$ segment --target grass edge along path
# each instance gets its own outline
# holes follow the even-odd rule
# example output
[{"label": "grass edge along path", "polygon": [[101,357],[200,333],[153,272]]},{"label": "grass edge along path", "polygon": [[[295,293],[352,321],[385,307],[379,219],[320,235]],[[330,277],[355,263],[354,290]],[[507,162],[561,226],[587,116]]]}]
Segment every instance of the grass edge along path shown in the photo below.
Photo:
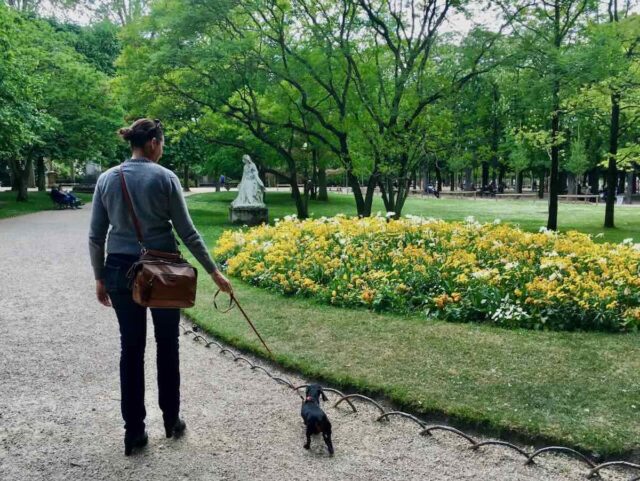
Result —
[{"label": "grass edge along path", "polygon": [[[638,350],[640,336],[636,334],[568,333],[510,330],[473,324],[457,324],[429,320],[423,317],[373,313],[363,309],[345,309],[322,305],[312,300],[286,297],[253,287],[234,279],[237,295],[276,355],[279,364],[309,377],[329,382],[344,389],[384,396],[403,409],[450,422],[461,427],[473,427],[486,434],[532,442],[556,443],[580,449],[587,454],[637,459],[639,454],[640,425],[637,421],[640,408],[640,357]],[[223,315],[212,309],[213,284],[207,277],[201,276],[197,306],[187,311],[188,316],[207,331],[235,347],[265,356],[260,344],[237,310]],[[211,247],[224,226],[227,202],[204,196],[195,196],[189,199],[195,221]]]}]

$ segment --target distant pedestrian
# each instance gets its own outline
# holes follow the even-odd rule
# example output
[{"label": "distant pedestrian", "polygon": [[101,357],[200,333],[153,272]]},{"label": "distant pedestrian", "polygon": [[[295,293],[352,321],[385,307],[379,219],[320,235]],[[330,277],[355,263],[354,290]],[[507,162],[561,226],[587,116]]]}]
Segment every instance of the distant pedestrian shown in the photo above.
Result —
[{"label": "distant pedestrian", "polygon": [[224,174],[221,174],[219,180],[220,187],[225,187],[225,182],[226,180]]}]

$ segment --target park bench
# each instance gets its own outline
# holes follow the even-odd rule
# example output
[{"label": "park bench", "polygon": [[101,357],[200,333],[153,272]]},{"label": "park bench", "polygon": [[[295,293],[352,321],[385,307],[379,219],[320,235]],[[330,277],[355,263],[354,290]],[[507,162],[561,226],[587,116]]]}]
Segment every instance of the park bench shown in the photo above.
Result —
[{"label": "park bench", "polygon": [[495,199],[497,200],[500,198],[531,199],[536,200],[538,197],[538,195],[534,193],[504,193],[500,194],[495,194]]},{"label": "park bench", "polygon": [[564,200],[570,202],[581,202],[581,201],[586,203],[595,200],[595,204],[599,204],[600,196],[595,194],[567,194],[563,195],[559,195],[558,198],[560,200]]},{"label": "park bench", "polygon": [[93,194],[95,190],[95,183],[91,184],[88,183],[84,184],[76,184],[73,188],[72,192],[77,193],[86,193]]},{"label": "park bench", "polygon": [[[289,184],[276,184],[276,191],[279,191],[280,189],[289,190],[291,189],[291,185]],[[304,184],[298,184],[298,189],[300,190],[304,190]]]},{"label": "park bench", "polygon": [[232,188],[237,188],[237,187],[239,183],[238,181],[226,181],[224,184],[225,189],[228,191]]},{"label": "park bench", "polygon": [[466,198],[467,197],[472,197],[477,200],[477,192],[475,191],[441,191],[440,194],[441,196],[460,197]]}]

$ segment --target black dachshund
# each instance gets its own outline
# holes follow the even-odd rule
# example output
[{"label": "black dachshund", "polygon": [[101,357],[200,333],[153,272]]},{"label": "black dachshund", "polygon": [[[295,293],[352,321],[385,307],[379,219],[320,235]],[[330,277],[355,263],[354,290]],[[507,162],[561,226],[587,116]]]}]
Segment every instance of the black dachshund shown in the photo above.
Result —
[{"label": "black dachshund", "polygon": [[324,401],[328,401],[321,386],[316,383],[307,387],[305,399],[302,406],[301,413],[306,429],[306,443],[304,446],[305,449],[310,449],[311,435],[321,433],[326,444],[330,455],[333,455],[334,451],[331,438],[331,424],[327,416],[320,406],[320,395]]}]

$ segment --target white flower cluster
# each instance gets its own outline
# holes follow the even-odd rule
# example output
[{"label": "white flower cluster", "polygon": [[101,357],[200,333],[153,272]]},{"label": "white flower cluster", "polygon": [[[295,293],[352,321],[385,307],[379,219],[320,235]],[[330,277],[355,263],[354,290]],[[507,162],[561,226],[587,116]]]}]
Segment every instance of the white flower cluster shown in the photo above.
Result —
[{"label": "white flower cluster", "polygon": [[472,277],[477,279],[484,280],[490,279],[493,275],[493,274],[492,270],[488,269],[481,269],[483,270],[479,270],[472,273]]},{"label": "white flower cluster", "polygon": [[409,214],[404,216],[407,221],[413,225],[424,225],[441,222],[443,221],[432,217],[427,218],[420,216]]},{"label": "white flower cluster", "polygon": [[521,306],[512,303],[507,295],[501,302],[500,306],[497,309],[491,316],[491,320],[496,322],[504,320],[520,322],[524,320],[529,319],[530,315],[523,310]]},{"label": "white flower cluster", "polygon": [[539,233],[542,233],[548,236],[549,237],[557,237],[558,233],[557,231],[547,229],[545,226],[541,226],[539,229]]},{"label": "white flower cluster", "polygon": [[232,236],[234,242],[236,246],[243,246],[245,243],[245,238],[242,232],[234,232]]}]

